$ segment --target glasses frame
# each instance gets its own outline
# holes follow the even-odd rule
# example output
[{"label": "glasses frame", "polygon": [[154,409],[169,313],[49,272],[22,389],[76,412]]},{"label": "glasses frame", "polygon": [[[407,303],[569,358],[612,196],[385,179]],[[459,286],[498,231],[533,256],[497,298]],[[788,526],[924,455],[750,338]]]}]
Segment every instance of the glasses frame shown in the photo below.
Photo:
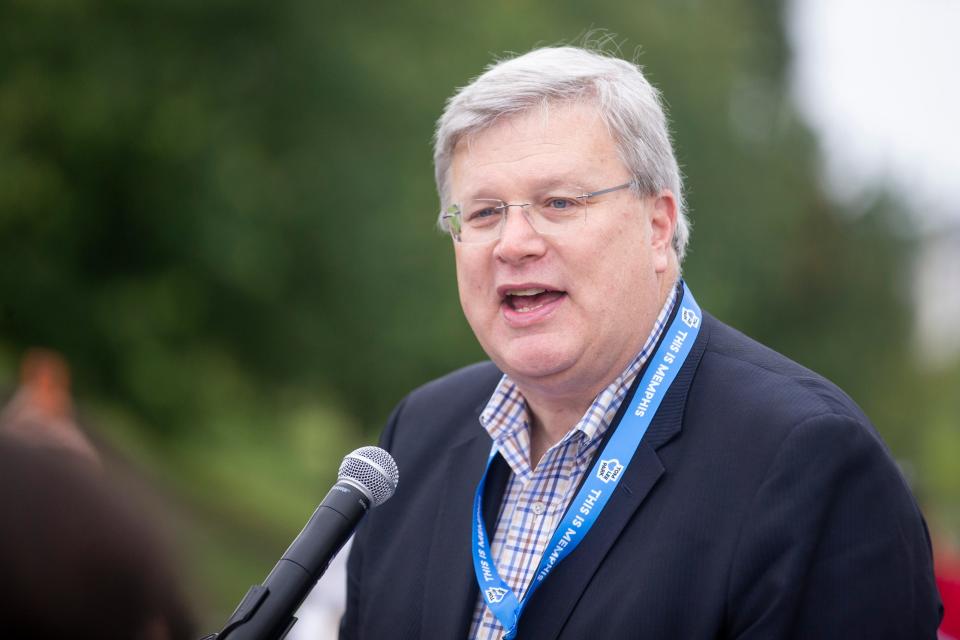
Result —
[{"label": "glasses frame", "polygon": [[[440,216],[442,227],[449,233],[455,242],[466,244],[486,244],[499,239],[502,235],[502,231],[511,207],[520,207],[524,210],[533,203],[509,203],[496,199],[490,199],[490,201],[502,203],[497,208],[503,210],[503,215],[497,227],[496,235],[487,240],[469,242],[462,239],[460,233],[455,231],[455,226],[462,228],[462,212],[459,204],[452,204]],[[591,198],[632,187],[637,183],[634,179],[625,183],[576,196],[575,199],[585,201]],[[459,218],[461,221],[460,225],[452,225],[450,221]],[[539,230],[537,233],[543,234]]]}]

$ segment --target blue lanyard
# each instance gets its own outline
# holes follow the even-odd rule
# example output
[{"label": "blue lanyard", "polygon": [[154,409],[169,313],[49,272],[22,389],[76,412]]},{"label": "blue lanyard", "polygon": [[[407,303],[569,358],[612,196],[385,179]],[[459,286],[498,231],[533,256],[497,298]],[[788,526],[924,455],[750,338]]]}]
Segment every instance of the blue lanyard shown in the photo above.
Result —
[{"label": "blue lanyard", "polygon": [[683,282],[683,294],[676,312],[633,395],[624,401],[630,404],[585,480],[547,546],[536,573],[522,602],[501,577],[490,554],[490,547],[482,512],[482,499],[490,466],[497,452],[496,444],[492,449],[485,472],[478,486],[473,507],[475,524],[472,545],[475,574],[485,603],[507,631],[506,640],[515,639],[520,615],[534,592],[561,561],[576,548],[592,527],[616,488],[650,424],[662,400],[688,355],[699,332],[702,314],[687,285]]}]

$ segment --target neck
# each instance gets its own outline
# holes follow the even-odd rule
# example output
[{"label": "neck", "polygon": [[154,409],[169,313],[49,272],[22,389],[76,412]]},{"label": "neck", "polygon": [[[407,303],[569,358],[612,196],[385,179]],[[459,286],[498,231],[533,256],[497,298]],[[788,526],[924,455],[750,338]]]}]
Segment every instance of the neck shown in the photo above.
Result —
[{"label": "neck", "polygon": [[591,384],[574,383],[560,388],[531,386],[517,383],[522,395],[526,401],[530,415],[530,467],[535,469],[544,454],[567,434],[581,419],[596,397],[624,371],[648,338],[657,317],[679,276],[675,273],[670,277],[663,277],[660,284],[658,303],[652,315],[642,320],[638,331],[639,343],[624,350],[624,355],[613,363],[604,377]]},{"label": "neck", "polygon": [[592,401],[593,397],[585,403],[574,403],[562,407],[555,403],[542,404],[526,398],[531,420],[530,441],[530,462],[531,468],[536,468],[544,454],[555,444],[561,440],[580,420]]}]

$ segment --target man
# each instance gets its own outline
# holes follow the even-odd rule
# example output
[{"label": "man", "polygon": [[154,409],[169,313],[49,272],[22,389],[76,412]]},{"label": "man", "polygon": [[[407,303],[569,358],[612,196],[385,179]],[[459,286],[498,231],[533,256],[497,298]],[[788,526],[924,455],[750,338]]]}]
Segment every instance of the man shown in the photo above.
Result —
[{"label": "man", "polygon": [[349,564],[348,602],[341,635],[345,638],[683,638],[934,638],[940,615],[926,530],[917,506],[878,435],[854,403],[832,384],[702,313],[678,274],[689,234],[678,171],[658,93],[631,63],[584,49],[544,48],[494,65],[450,100],[438,126],[435,156],[442,225],[453,237],[461,305],[468,321],[491,361],[458,371],[414,391],[394,411],[382,439],[405,477],[393,499],[370,515],[357,533]]}]

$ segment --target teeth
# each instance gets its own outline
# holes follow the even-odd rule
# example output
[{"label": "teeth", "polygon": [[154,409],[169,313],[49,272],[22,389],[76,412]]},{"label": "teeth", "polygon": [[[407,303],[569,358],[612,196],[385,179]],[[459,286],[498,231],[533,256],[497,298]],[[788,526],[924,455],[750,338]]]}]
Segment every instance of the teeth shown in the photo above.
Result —
[{"label": "teeth", "polygon": [[537,305],[530,307],[519,307],[515,309],[517,312],[524,313],[533,311],[540,308],[545,305],[539,304],[541,305]]},{"label": "teeth", "polygon": [[540,294],[545,292],[545,289],[537,288],[533,288],[529,289],[508,291],[506,295],[521,296],[532,296]]}]

